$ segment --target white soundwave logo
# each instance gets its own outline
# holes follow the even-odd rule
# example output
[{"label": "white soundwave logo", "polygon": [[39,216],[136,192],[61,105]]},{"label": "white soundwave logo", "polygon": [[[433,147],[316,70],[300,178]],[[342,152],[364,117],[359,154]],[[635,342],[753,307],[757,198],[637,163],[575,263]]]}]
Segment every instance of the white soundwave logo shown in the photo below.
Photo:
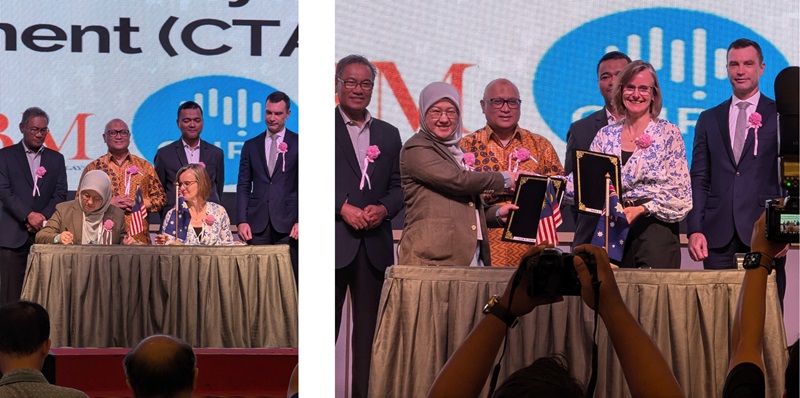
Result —
[{"label": "white soundwave logo", "polygon": [[[261,123],[263,114],[262,105],[260,101],[248,102],[247,94],[247,90],[243,89],[236,90],[236,105],[234,109],[234,98],[231,96],[223,96],[220,108],[219,91],[215,88],[209,88],[206,94],[198,92],[194,94],[194,102],[198,103],[201,107],[206,110],[208,117],[215,118],[222,116],[222,123],[226,126],[230,126],[234,124],[234,111],[235,113],[236,125],[239,129],[237,135],[244,138],[248,132],[244,130],[248,124],[248,107],[250,114],[250,122],[257,124]],[[207,97],[207,103],[203,102]]]},{"label": "white soundwave logo", "polygon": [[[703,90],[707,84],[707,31],[701,28],[697,28],[692,31],[691,46],[691,75],[692,83],[696,90],[692,92],[692,98],[699,100],[704,100],[708,94]],[[683,83],[686,79],[686,41],[679,39],[674,39],[669,42],[669,79],[675,83]],[[664,69],[664,45],[663,28],[653,27],[648,31],[649,49],[648,60],[658,72]],[[627,49],[623,50],[613,45],[606,47],[606,52],[613,51],[623,51],[632,59],[642,59],[642,36],[630,33],[627,37]],[[713,78],[720,80],[727,80],[726,62],[727,48],[717,48],[712,50],[714,55]]]}]

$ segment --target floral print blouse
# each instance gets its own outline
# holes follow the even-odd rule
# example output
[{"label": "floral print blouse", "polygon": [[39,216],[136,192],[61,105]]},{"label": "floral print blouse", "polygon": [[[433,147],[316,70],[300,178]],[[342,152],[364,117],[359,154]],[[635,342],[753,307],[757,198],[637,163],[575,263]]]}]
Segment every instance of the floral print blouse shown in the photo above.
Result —
[{"label": "floral print blouse", "polygon": [[[678,222],[684,219],[692,207],[692,193],[685,146],[679,127],[663,119],[650,120],[645,132],[652,138],[652,144],[645,148],[637,147],[629,159],[621,168],[622,199],[629,200],[649,199],[652,200],[642,205],[658,219],[665,222]],[[621,135],[624,119],[602,128],[597,134],[590,147],[589,151],[621,156]]]},{"label": "floral print blouse", "polygon": [[[180,242],[186,245],[233,245],[234,241],[230,229],[230,222],[229,217],[224,207],[212,202],[206,202],[206,218],[202,225],[202,230],[199,237],[196,233],[193,227],[189,227],[186,235],[186,239]],[[173,220],[175,209],[173,208],[166,214],[163,224],[162,230],[166,230],[166,226]],[[174,236],[168,235],[166,244],[170,244],[175,240]]]}]

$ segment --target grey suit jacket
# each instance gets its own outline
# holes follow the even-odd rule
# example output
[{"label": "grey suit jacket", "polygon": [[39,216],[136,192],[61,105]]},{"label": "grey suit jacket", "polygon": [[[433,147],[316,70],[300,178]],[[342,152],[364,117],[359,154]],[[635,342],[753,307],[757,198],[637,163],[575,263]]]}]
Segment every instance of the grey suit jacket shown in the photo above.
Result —
[{"label": "grey suit jacket", "polygon": [[[52,244],[55,236],[64,231],[70,231],[73,235],[73,242],[78,245],[82,240],[83,218],[83,212],[77,199],[56,205],[56,211],[43,228],[36,234],[35,243],[40,244]],[[121,244],[127,233],[125,226],[124,211],[115,206],[110,205],[104,214],[103,218],[104,222],[110,219],[114,224],[111,231],[112,237],[112,244]]]},{"label": "grey suit jacket", "polygon": [[[503,190],[505,181],[501,173],[493,172],[489,173],[468,171],[456,162],[445,146],[432,140],[423,132],[416,134],[405,143],[400,155],[400,171],[406,207],[405,224],[398,250],[399,263],[405,265],[470,265],[476,250],[478,227],[482,232],[481,253],[484,265],[491,266],[490,261],[487,229],[487,222],[493,227],[500,227],[495,215],[498,207],[486,207],[480,198],[480,194]],[[480,210],[476,219],[476,207]]]}]

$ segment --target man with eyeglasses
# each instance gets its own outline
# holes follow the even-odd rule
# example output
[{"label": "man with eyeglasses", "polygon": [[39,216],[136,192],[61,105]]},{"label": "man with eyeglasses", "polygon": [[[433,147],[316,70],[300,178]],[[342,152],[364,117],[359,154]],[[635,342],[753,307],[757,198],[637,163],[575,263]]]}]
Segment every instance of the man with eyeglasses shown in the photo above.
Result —
[{"label": "man with eyeglasses", "polygon": [[365,57],[350,54],[338,62],[336,69],[336,92],[339,103],[335,111],[335,265],[336,269],[335,294],[336,332],[337,340],[345,296],[349,286],[353,317],[353,350],[352,397],[367,397],[372,344],[377,317],[378,306],[385,269],[394,262],[393,238],[390,220],[403,208],[403,193],[400,185],[399,154],[402,145],[398,129],[384,121],[373,118],[366,108],[370,102],[377,70]]},{"label": "man with eyeglasses", "polygon": [[[604,106],[599,110],[571,124],[567,134],[567,142],[565,158],[565,174],[572,173],[575,169],[575,150],[588,150],[598,131],[609,124],[613,124],[620,119],[620,110],[614,110],[612,106],[613,88],[617,75],[632,60],[625,54],[618,51],[612,51],[602,56],[597,65],[597,80],[599,90],[604,100]],[[575,226],[575,231],[572,244],[573,248],[583,244],[590,244],[599,219],[598,215],[579,213],[575,204],[568,207]]]},{"label": "man with eyeglasses", "polygon": [[131,214],[138,188],[141,189],[143,203],[149,214],[158,212],[167,202],[164,190],[152,165],[144,159],[130,153],[129,149],[131,133],[127,124],[119,119],[113,119],[106,124],[102,137],[108,148],[108,152],[92,162],[85,168],[81,177],[91,170],[102,170],[110,177],[112,184],[112,195],[111,203],[125,212],[125,222],[128,233],[137,243],[151,244],[148,219],[144,217],[143,224],[143,230],[135,234],[131,234]]},{"label": "man with eyeglasses", "polygon": [[49,115],[37,106],[24,110],[19,128],[23,137],[19,143],[0,150],[0,232],[0,305],[18,300],[21,293],[29,249],[34,241],[35,234],[54,213],[56,204],[65,201],[68,189],[64,155],[43,146],[48,133]]},{"label": "man with eyeglasses", "polygon": [[[509,80],[501,78],[491,81],[485,88],[483,98],[480,103],[487,122],[486,126],[462,138],[460,146],[467,153],[472,153],[475,157],[476,171],[511,171],[516,168],[521,172],[543,175],[563,175],[563,169],[557,154],[552,145],[546,138],[522,128],[518,124],[521,114],[521,102],[518,88]],[[517,266],[522,254],[530,247],[525,244],[502,241],[503,228],[488,228],[488,238],[492,266]],[[484,201],[491,206],[509,203],[513,200],[513,194],[506,191],[483,195]],[[526,160],[524,155],[516,158],[522,148],[528,150],[530,155]]]},{"label": "man with eyeglasses", "polygon": [[[777,111],[775,102],[759,91],[759,80],[765,69],[761,48],[756,42],[746,39],[738,39],[731,43],[727,51],[727,71],[734,95],[715,107],[701,113],[696,123],[692,162],[690,171],[694,206],[687,216],[687,232],[689,243],[689,254],[694,261],[702,261],[706,269],[736,268],[735,253],[750,252],[749,239],[753,225],[763,211],[766,200],[783,197],[776,161],[778,154]],[[779,293],[782,301],[785,285],[785,259],[778,259],[775,267]],[[757,129],[751,126],[749,120],[756,113],[761,116],[761,126]]]}]

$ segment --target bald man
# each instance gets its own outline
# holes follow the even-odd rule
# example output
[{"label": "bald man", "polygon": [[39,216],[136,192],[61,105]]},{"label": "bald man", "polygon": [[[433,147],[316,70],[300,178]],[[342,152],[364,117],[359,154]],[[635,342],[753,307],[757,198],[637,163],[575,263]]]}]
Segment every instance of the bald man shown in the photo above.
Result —
[{"label": "bald man", "polygon": [[135,397],[145,397],[156,396],[181,398],[186,397],[191,397],[198,371],[196,367],[196,358],[190,345],[184,341],[168,335],[155,335],[146,338],[127,354],[123,362],[126,380]]},{"label": "bald man", "polygon": [[[519,171],[544,175],[563,175],[563,167],[551,143],[544,137],[522,128],[518,125],[521,114],[521,101],[518,88],[509,80],[501,78],[491,81],[485,88],[483,99],[479,102],[487,122],[486,126],[462,138],[460,145],[465,153],[472,153],[475,157],[475,171],[507,171],[516,165],[516,161],[510,162],[509,155],[522,147],[530,151],[530,158],[519,163]],[[529,247],[525,244],[502,241],[503,228],[489,228],[488,233],[492,266],[517,266],[522,255]],[[501,193],[483,195],[484,201],[490,205],[501,205],[512,201],[513,195]]]},{"label": "bald man", "polygon": [[112,182],[112,196],[111,203],[125,212],[126,231],[140,244],[150,244],[149,224],[146,217],[143,223],[143,230],[135,234],[131,234],[131,214],[134,204],[137,188],[141,188],[143,203],[149,213],[155,213],[168,203],[165,192],[152,165],[147,161],[130,153],[129,148],[131,137],[131,133],[126,123],[119,119],[113,119],[106,124],[102,137],[108,148],[108,153],[90,163],[84,170],[82,177],[90,170],[101,170],[108,174]]}]

